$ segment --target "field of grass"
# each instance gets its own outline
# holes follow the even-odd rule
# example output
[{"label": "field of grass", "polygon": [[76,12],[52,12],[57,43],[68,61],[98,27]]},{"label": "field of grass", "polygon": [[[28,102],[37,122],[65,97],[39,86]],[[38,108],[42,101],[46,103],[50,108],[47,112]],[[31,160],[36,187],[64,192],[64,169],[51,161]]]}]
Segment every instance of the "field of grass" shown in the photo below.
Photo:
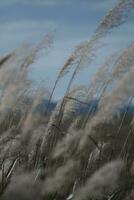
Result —
[{"label": "field of grass", "polygon": [[[114,54],[105,57],[104,63],[101,63],[98,69],[89,85],[83,85],[73,88],[73,82],[85,67],[89,67],[96,55],[96,50],[101,46],[100,43],[105,40],[105,37],[115,31],[130,20],[134,22],[133,18],[128,15],[134,11],[134,0],[119,0],[113,9],[111,9],[102,20],[90,40],[78,45],[65,62],[59,71],[59,74],[51,91],[41,87],[33,89],[32,84],[28,77],[28,71],[30,66],[36,61],[39,51],[43,49],[48,50],[51,46],[53,38],[52,34],[47,34],[36,46],[23,45],[6,55],[0,58],[0,199],[5,200],[93,200],[130,200],[134,199],[134,114],[132,111],[134,100],[134,43],[133,41],[118,53],[115,50]],[[53,102],[53,95],[60,82],[70,72],[72,72],[68,85],[63,97],[55,104]]]}]

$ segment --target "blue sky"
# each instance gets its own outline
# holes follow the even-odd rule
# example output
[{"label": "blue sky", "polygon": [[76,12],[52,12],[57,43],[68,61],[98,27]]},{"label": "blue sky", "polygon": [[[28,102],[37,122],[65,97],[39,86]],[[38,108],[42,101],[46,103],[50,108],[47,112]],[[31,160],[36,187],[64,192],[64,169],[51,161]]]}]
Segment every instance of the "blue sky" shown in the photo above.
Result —
[{"label": "blue sky", "polygon": [[[54,45],[50,53],[41,57],[31,69],[31,77],[38,82],[45,81],[46,86],[50,88],[55,80],[58,70],[62,65],[64,61],[74,48],[77,44],[90,38],[95,30],[101,19],[111,7],[115,4],[116,0],[0,0],[0,54],[4,54],[17,47],[24,42],[36,43],[39,40],[48,32],[55,31],[54,41]],[[132,36],[134,33],[131,22],[129,25],[122,30],[122,35],[119,31],[107,40],[111,42],[111,47],[109,43],[109,47],[110,49],[114,48],[114,44],[118,42],[118,46],[121,48],[124,43],[124,46],[132,40]],[[56,93],[55,98],[58,98],[62,95],[66,85],[63,81]],[[82,84],[85,79],[84,73],[80,80]],[[93,66],[90,70],[91,75],[95,70]]]},{"label": "blue sky", "polygon": [[107,0],[101,0],[102,2],[100,4],[100,0],[93,0],[95,1],[87,0],[27,0],[0,0],[0,22],[1,26],[0,31],[1,36],[0,43],[2,46],[0,53],[8,50],[18,45],[24,41],[34,41],[42,37],[47,32],[54,30],[57,32],[55,42],[59,41],[65,43],[71,42],[73,44],[88,39],[95,29],[101,18],[105,13],[111,6],[115,0],[109,0],[109,3],[107,3]]}]

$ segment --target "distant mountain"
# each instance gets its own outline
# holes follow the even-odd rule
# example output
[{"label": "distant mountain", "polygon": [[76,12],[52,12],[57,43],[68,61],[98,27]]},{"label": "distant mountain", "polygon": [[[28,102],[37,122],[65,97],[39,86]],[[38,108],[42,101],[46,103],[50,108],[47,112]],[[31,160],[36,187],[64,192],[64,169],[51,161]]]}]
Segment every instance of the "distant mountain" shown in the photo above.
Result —
[{"label": "distant mountain", "polygon": [[46,107],[48,112],[52,112],[56,106],[57,104],[57,102],[49,102],[49,101],[45,99],[46,100],[43,99],[37,106],[35,110],[35,112],[38,112],[43,115],[44,113],[45,115]]},{"label": "distant mountain", "polygon": [[[76,114],[84,114],[89,113],[93,114],[97,111],[98,107],[99,100],[95,99],[94,99],[90,101],[89,102],[87,105],[82,104],[84,105],[81,104],[81,106],[77,108],[76,109]],[[36,107],[36,111],[42,114],[44,114],[45,111],[47,106],[48,106],[48,103],[49,105],[49,107],[47,108],[49,112],[52,112],[56,106],[57,104],[57,102],[51,102],[49,103],[48,100],[42,100],[40,104]],[[126,114],[133,115],[134,115],[134,105],[124,105],[126,106],[122,106],[120,110],[121,115],[122,114],[126,112],[128,113]]]}]

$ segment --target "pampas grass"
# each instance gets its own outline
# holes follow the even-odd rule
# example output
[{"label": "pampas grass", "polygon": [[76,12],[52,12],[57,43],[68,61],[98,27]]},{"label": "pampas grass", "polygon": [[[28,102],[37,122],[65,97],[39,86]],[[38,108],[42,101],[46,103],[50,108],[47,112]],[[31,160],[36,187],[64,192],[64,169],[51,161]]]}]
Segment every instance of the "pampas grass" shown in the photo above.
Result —
[{"label": "pampas grass", "polygon": [[112,162],[107,164],[100,169],[92,175],[86,183],[76,194],[74,199],[82,200],[83,199],[92,198],[97,199],[101,199],[105,198],[105,196],[113,192],[116,188],[118,184],[121,172],[123,169],[123,163],[120,161],[114,161]]},{"label": "pampas grass", "polygon": [[[57,200],[64,199],[76,199],[80,200],[93,199],[91,200],[100,199],[105,200],[116,199],[127,200],[133,198],[134,177],[133,168],[133,155],[134,149],[133,144],[134,140],[133,133],[134,118],[129,113],[129,107],[133,105],[134,87],[134,49],[133,42],[117,53],[116,49],[112,54],[107,55],[103,63],[99,62],[99,67],[89,84],[72,87],[74,80],[78,78],[77,74],[81,74],[82,70],[90,67],[100,50],[101,52],[100,44],[105,41],[105,37],[110,34],[123,24],[128,22],[129,14],[134,8],[134,0],[119,0],[113,9],[111,9],[101,21],[90,40],[79,44],[62,65],[51,92],[44,87],[37,87],[37,91],[33,91],[32,84],[27,75],[29,68],[38,58],[40,51],[48,53],[52,45],[53,37],[52,33],[47,34],[36,46],[23,45],[13,51],[0,59],[0,199],[4,200],[13,199],[20,199],[25,200],[36,199],[34,200],[53,199]],[[55,108],[51,111],[49,110],[52,101],[53,95],[61,79],[63,79],[67,73],[70,73],[70,78],[64,96],[57,103]],[[38,109],[44,99],[47,103],[41,107],[42,112]],[[125,111],[121,110],[126,106]]]}]

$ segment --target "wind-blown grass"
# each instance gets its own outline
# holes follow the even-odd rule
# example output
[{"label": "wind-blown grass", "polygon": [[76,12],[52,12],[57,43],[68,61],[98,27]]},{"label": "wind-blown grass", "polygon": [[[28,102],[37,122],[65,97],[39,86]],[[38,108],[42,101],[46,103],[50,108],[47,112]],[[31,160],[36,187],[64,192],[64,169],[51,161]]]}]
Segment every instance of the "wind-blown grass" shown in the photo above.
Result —
[{"label": "wind-blown grass", "polygon": [[[126,200],[134,198],[133,187],[134,189],[134,161],[133,157],[134,147],[133,125],[134,123],[133,114],[129,114],[129,108],[133,107],[134,87],[134,50],[133,41],[124,49],[117,53],[115,48],[115,53],[106,56],[104,62],[99,64],[99,68],[90,82],[90,84],[77,86],[73,88],[73,82],[85,67],[90,67],[98,52],[101,42],[105,41],[105,37],[118,29],[123,23],[127,23],[129,18],[129,14],[134,8],[134,0],[120,0],[106,15],[101,21],[91,39],[77,46],[74,51],[62,66],[51,93],[45,88],[37,87],[37,91],[33,91],[32,84],[27,75],[29,67],[35,62],[39,55],[39,51],[44,49],[45,54],[51,47],[53,37],[51,33],[46,35],[41,42],[32,47],[28,45],[23,45],[0,59],[0,199],[5,200],[13,200],[17,199],[28,200],[33,199],[37,200],[52,199],[58,200],[62,199],[76,199],[80,200],[92,199],[113,200],[117,199]],[[67,88],[64,95],[57,103],[56,107],[51,112],[49,108],[51,104],[53,95],[59,82],[68,72],[72,72]],[[42,105],[42,101],[47,102]],[[85,111],[81,112],[84,107]]]}]

